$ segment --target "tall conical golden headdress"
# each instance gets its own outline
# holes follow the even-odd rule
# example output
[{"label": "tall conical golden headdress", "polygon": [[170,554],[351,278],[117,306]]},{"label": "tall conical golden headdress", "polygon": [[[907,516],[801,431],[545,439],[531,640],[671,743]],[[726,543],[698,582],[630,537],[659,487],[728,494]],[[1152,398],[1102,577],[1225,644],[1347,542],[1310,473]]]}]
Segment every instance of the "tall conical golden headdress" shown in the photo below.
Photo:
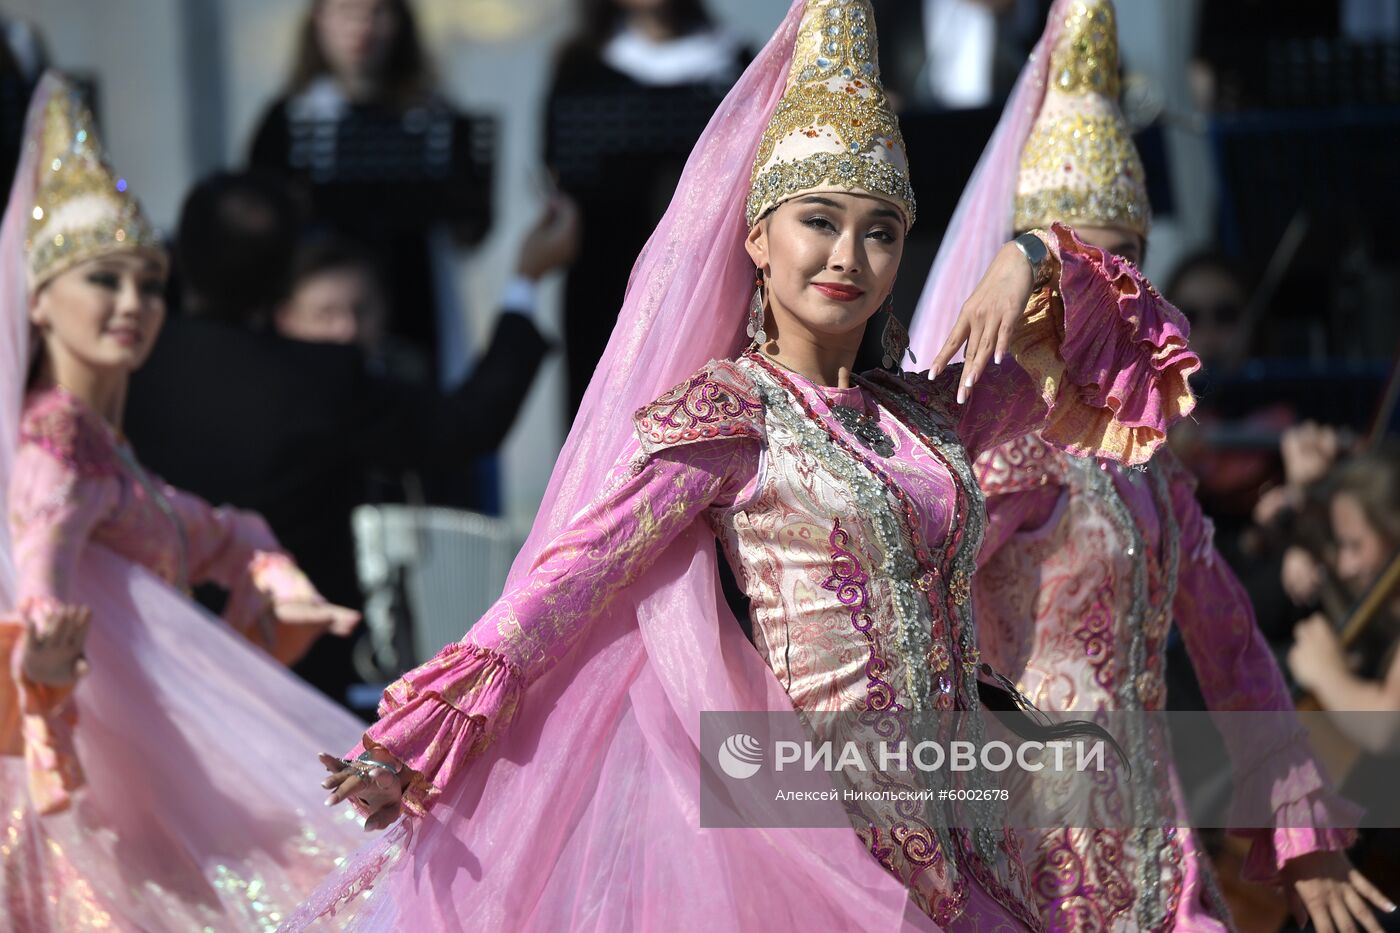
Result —
[{"label": "tall conical golden headdress", "polygon": [[1151,220],[1144,169],[1117,100],[1120,93],[1118,39],[1115,11],[1111,0],[1076,0],[1068,5],[1062,32],[1053,50],[1046,96],[1022,153],[1015,209],[1015,230],[1025,230],[1060,221],[1070,224],[1123,227],[1145,237]]},{"label": "tall conical golden headdress", "polygon": [[914,222],[916,210],[903,138],[880,81],[876,24],[870,0],[807,0],[784,96],[764,134],[755,161],[746,215],[750,225],[781,203],[800,194],[822,191],[866,193],[891,201],[901,209],[909,226]]},{"label": "tall conical golden headdress", "polygon": [[124,179],[116,175],[108,163],[91,112],[78,89],[67,78],[59,78],[63,85],[48,101],[39,139],[27,139],[26,145],[39,147],[37,191],[30,219],[26,246],[30,289],[36,289],[57,274],[81,262],[118,250],[146,250],[165,256],[162,242]]}]

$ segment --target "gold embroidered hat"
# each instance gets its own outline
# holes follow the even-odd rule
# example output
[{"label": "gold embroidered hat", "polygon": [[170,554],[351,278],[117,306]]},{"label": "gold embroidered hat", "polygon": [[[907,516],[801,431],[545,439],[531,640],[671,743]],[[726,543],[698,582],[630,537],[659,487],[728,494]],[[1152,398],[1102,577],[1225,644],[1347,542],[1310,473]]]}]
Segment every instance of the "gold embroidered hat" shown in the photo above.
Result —
[{"label": "gold embroidered hat", "polygon": [[1047,89],[1038,115],[1022,152],[1015,207],[1015,230],[1048,226],[1051,221],[1128,229],[1145,237],[1151,220],[1143,166],[1118,102],[1120,92],[1118,38],[1115,12],[1111,0],[1073,0],[1065,13],[1064,27],[1053,49]]},{"label": "gold embroidered hat", "polygon": [[128,185],[108,164],[91,112],[78,88],[67,78],[59,77],[60,86],[48,99],[39,139],[28,139],[26,145],[40,147],[35,201],[29,223],[26,245],[29,288],[35,290],[57,274],[81,262],[118,250],[144,250],[165,257],[163,244]]},{"label": "gold embroidered hat", "polygon": [[875,22],[870,0],[807,0],[784,95],[763,135],[755,161],[745,217],[750,225],[785,201],[801,194],[824,191],[868,194],[890,201],[902,210],[908,227],[916,215],[915,197],[909,182],[908,159],[902,135],[881,83]]}]

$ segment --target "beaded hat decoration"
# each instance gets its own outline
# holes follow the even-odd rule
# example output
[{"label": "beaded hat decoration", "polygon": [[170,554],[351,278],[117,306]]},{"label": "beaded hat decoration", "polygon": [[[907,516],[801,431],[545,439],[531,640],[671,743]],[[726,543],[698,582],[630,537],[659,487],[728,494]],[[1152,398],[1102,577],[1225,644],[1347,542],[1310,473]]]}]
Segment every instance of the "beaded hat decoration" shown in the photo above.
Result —
[{"label": "beaded hat decoration", "polygon": [[1111,0],[1076,0],[1068,6],[1064,28],[1052,52],[1048,85],[1041,108],[1022,152],[1015,207],[1015,229],[1020,231],[1047,226],[1053,221],[1094,226],[1122,227],[1146,237],[1151,218],[1143,166],[1118,102],[1120,92],[1118,38],[1115,11]]},{"label": "beaded hat decoration", "polygon": [[881,84],[876,27],[870,0],[807,0],[784,95],[763,135],[756,157],[745,215],[749,226],[780,204],[800,194],[817,192],[864,193],[888,200],[902,211],[907,227],[912,225],[917,210],[910,182],[906,149],[898,124]]},{"label": "beaded hat decoration", "polygon": [[161,240],[123,178],[117,176],[108,163],[90,110],[77,88],[65,77],[60,90],[52,95],[47,104],[39,140],[27,139],[26,146],[40,146],[35,202],[30,218],[26,243],[29,288],[35,290],[59,273],[89,259],[120,250],[147,250],[164,258],[165,252]]}]

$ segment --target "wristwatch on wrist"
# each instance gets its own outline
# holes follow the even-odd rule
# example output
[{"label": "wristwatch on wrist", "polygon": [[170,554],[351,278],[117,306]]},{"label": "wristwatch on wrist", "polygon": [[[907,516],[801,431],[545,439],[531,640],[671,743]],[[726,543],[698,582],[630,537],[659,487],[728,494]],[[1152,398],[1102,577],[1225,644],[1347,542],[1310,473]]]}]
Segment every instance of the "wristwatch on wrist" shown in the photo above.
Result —
[{"label": "wristwatch on wrist", "polygon": [[1022,253],[1032,268],[1033,282],[1033,291],[1041,289],[1049,282],[1051,271],[1049,250],[1041,238],[1034,232],[1026,232],[1014,238],[1013,243]]}]

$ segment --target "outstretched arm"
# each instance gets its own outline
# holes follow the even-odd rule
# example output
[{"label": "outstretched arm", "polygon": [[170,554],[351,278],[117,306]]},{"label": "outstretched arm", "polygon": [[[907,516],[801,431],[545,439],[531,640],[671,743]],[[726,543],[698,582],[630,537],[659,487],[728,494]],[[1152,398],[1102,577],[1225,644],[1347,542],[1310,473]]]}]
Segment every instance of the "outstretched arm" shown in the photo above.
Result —
[{"label": "outstretched arm", "polygon": [[322,760],[333,773],[324,786],[332,790],[330,804],[354,797],[369,811],[373,825],[387,825],[397,813],[399,791],[408,809],[422,813],[461,770],[507,728],[527,694],[528,687],[572,651],[584,631],[618,593],[632,583],[677,536],[709,508],[731,506],[756,473],[760,448],[753,439],[732,437],[696,443],[649,455],[635,454],[618,465],[608,491],[585,510],[544,550],[529,574],[495,604],[462,641],[447,646],[436,656],[388,688],[380,705],[380,719],[366,732],[363,747],[372,758],[404,766],[398,782],[375,766],[348,767],[329,755]]}]

